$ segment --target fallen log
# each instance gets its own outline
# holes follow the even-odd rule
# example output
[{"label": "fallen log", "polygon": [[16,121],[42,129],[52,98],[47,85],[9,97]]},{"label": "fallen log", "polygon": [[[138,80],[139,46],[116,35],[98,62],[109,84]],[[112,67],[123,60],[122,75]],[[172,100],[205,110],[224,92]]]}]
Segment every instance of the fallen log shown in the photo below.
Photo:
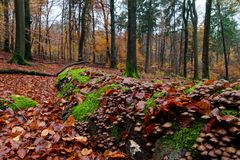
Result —
[{"label": "fallen log", "polygon": [[0,70],[0,74],[22,74],[26,75],[41,76],[52,77],[56,77],[62,72],[68,68],[72,67],[73,66],[82,64],[86,64],[88,62],[80,61],[82,62],[77,62],[69,64],[62,68],[61,70],[54,74],[45,73],[41,72],[33,71],[24,70],[12,69],[6,69]]}]

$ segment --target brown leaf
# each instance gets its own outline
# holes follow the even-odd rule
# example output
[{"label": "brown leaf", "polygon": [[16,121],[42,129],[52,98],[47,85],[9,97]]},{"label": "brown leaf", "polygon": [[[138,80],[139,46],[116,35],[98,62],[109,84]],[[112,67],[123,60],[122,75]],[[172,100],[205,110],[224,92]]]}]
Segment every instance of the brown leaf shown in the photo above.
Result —
[{"label": "brown leaf", "polygon": [[125,154],[124,153],[115,151],[116,152],[112,152],[108,150],[107,149],[104,153],[104,157],[107,158],[126,158]]},{"label": "brown leaf", "polygon": [[19,149],[17,152],[18,156],[22,159],[24,159],[27,153],[28,152],[24,149]]},{"label": "brown leaf", "polygon": [[56,134],[54,134],[53,138],[53,142],[56,143],[60,140],[61,137],[60,136],[57,132]]},{"label": "brown leaf", "polygon": [[87,156],[91,154],[92,154],[93,150],[92,152],[92,149],[90,149],[84,148],[81,152],[81,153],[83,156]]},{"label": "brown leaf", "polygon": [[76,121],[73,115],[70,115],[66,121],[65,121],[64,125],[67,127],[74,126],[75,125],[75,121]]},{"label": "brown leaf", "polygon": [[74,138],[77,142],[79,142],[83,144],[87,144],[87,137],[82,136],[78,136]]}]

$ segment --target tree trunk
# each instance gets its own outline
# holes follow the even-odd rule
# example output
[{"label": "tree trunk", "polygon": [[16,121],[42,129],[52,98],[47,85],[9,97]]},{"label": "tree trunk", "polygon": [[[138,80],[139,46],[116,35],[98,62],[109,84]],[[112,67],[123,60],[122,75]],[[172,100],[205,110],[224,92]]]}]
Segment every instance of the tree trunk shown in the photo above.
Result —
[{"label": "tree trunk", "polygon": [[92,52],[93,59],[93,63],[96,63],[96,52],[95,54],[96,49],[96,45],[95,30],[95,19],[94,6],[94,2],[92,2],[92,31],[93,29],[92,33],[93,45],[93,54]]},{"label": "tree trunk", "polygon": [[31,27],[31,22],[30,7],[29,0],[24,0],[25,6],[25,58],[26,60],[30,60],[32,59],[31,48],[31,31],[30,33]]},{"label": "tree trunk", "polygon": [[10,52],[9,43],[10,43],[9,36],[10,32],[9,31],[9,4],[8,0],[4,0],[3,3],[4,1],[4,24],[5,30],[4,34],[5,32],[4,37],[4,46],[3,50],[6,52]]},{"label": "tree trunk", "polygon": [[25,18],[24,13],[25,15],[24,4],[24,0],[15,0],[14,2],[15,6],[16,24],[16,32],[15,51],[10,61],[10,63],[20,64],[21,65],[25,65],[26,63],[25,58],[24,60],[25,54]]},{"label": "tree trunk", "polygon": [[184,55],[183,66],[184,64],[183,69],[183,76],[186,77],[187,77],[187,63],[188,47],[188,19],[189,17],[188,4],[186,1],[187,0],[184,0],[183,5],[183,14],[184,30],[185,35],[184,48]]},{"label": "tree trunk", "polygon": [[193,0],[193,2],[191,6],[191,19],[193,26],[193,45],[194,61],[194,80],[199,79],[198,70],[198,41],[197,43],[198,37],[198,15],[196,10],[196,6],[195,1],[197,0]]},{"label": "tree trunk", "polygon": [[210,26],[211,16],[212,4],[212,0],[207,0],[206,3],[206,11],[205,15],[204,30],[203,46],[202,61],[202,78],[210,79],[209,78],[209,55],[208,51],[209,53],[209,48]]},{"label": "tree trunk", "polygon": [[139,77],[137,70],[137,66],[136,51],[136,0],[128,0],[128,40],[127,55],[126,66],[125,75],[129,77]]},{"label": "tree trunk", "polygon": [[105,34],[106,42],[106,51],[107,49],[106,54],[106,63],[108,63],[111,57],[109,43],[109,38],[108,23],[109,23],[108,20],[108,15],[106,15],[105,7],[103,1],[104,0],[101,0],[100,3],[102,7],[101,8],[103,13],[104,23]]},{"label": "tree trunk", "polygon": [[79,50],[78,57],[78,61],[82,61],[83,59],[83,52],[85,39],[86,31],[86,14],[89,3],[89,0],[85,0],[84,3],[85,1],[84,5],[81,18],[81,34],[79,42]]},{"label": "tree trunk", "polygon": [[114,0],[110,0],[110,6],[111,22],[111,68],[117,68],[117,60],[116,45],[116,40],[115,25],[115,3],[114,5],[115,1]]},{"label": "tree trunk", "polygon": [[68,25],[69,29],[68,27],[69,31],[69,35],[68,33],[69,39],[69,52],[70,60],[71,62],[73,58],[72,51],[72,2],[73,4],[72,0],[69,0],[69,25],[68,23],[69,27]]},{"label": "tree trunk", "polygon": [[220,22],[221,29],[221,33],[223,46],[224,55],[225,69],[225,76],[226,80],[229,80],[228,65],[228,60],[227,55],[226,44],[225,40],[224,29],[222,17],[221,12],[219,0],[217,0],[217,9]]},{"label": "tree trunk", "polygon": [[145,72],[148,73],[149,71],[150,61],[149,56],[150,58],[150,47],[151,49],[150,43],[151,39],[152,25],[152,0],[149,0],[149,4],[148,15],[148,26],[147,39],[146,50],[145,65]]}]

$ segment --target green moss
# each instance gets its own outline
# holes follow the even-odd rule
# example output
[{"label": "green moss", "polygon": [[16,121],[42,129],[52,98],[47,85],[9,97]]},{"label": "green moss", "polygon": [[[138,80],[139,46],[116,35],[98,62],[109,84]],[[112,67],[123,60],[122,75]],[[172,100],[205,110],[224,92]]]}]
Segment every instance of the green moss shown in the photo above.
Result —
[{"label": "green moss", "polygon": [[177,151],[184,149],[191,152],[194,152],[194,150],[192,147],[199,135],[204,124],[203,121],[198,121],[194,123],[192,127],[188,128],[184,128],[180,130],[175,132],[173,135],[165,137],[162,138],[161,143],[164,145],[170,146]]},{"label": "green moss", "polygon": [[166,96],[166,93],[164,92],[156,92],[152,95],[153,96],[146,101],[146,105],[144,111],[144,113],[147,113],[148,109],[155,106],[156,104],[155,100],[158,98],[160,98]]},{"label": "green moss", "polygon": [[239,84],[235,86],[234,89],[236,90],[240,90],[240,84]]},{"label": "green moss", "polygon": [[79,75],[87,70],[83,68],[79,68],[81,69],[76,69],[68,70],[68,69],[59,74],[57,79],[57,83],[64,79],[65,77],[69,76],[73,79],[71,80],[76,80],[80,83],[85,83],[89,81],[90,79],[90,77],[86,76],[81,76]]},{"label": "green moss", "polygon": [[240,117],[240,113],[236,110],[230,109],[224,109],[226,110],[222,110],[220,113],[220,115],[225,116],[231,116]]},{"label": "green moss", "polygon": [[130,67],[131,66],[127,64],[126,67],[124,74],[124,76],[129,77],[135,78],[139,78],[139,73],[138,75],[137,69],[133,69]]},{"label": "green moss", "polygon": [[16,95],[12,95],[8,98],[12,99],[12,100],[14,104],[9,104],[8,106],[14,110],[15,111],[19,109],[19,108],[23,109],[27,109],[31,107],[35,107],[37,106],[37,102],[31,99],[27,98],[23,96]]},{"label": "green moss", "polygon": [[98,99],[101,95],[103,93],[107,90],[111,88],[111,86],[107,85],[93,93],[88,94],[86,97],[84,102],[74,107],[73,106],[72,114],[76,119],[82,121],[87,120],[88,116],[92,113],[97,109],[99,105],[99,101]]},{"label": "green moss", "polygon": [[128,87],[122,87],[122,91],[127,92],[131,89]]},{"label": "green moss", "polygon": [[193,86],[183,91],[185,95],[186,94],[189,94],[193,92],[196,88],[197,87],[202,85],[203,83],[204,82],[200,81]]},{"label": "green moss", "polygon": [[[81,76],[80,74],[86,71],[86,69],[83,69],[82,68],[78,69],[66,70],[59,74],[56,82],[58,84],[67,77],[69,76],[71,77],[70,81],[66,82],[65,83],[61,88],[58,94],[59,97],[61,97],[67,94],[70,89],[73,89],[73,85],[74,86],[72,82],[75,80],[79,82],[77,83],[86,83],[90,81],[90,77],[88,76]],[[75,89],[73,91],[74,93],[78,93],[80,91]],[[75,91],[77,92],[74,92]]]}]

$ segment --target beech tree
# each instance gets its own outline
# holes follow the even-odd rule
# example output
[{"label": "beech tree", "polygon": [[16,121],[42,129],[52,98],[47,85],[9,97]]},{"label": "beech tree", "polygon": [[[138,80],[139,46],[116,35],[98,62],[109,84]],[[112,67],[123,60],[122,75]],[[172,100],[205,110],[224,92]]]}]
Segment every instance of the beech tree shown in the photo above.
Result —
[{"label": "beech tree", "polygon": [[137,69],[136,49],[136,0],[128,0],[128,36],[128,40],[127,55],[126,66],[125,75],[129,77],[139,77]]},{"label": "beech tree", "polygon": [[210,29],[211,16],[212,4],[212,0],[207,0],[206,3],[206,9],[204,25],[204,35],[203,44],[202,61],[202,78],[207,78],[207,80],[210,76],[209,75],[209,45]]},{"label": "beech tree", "polygon": [[4,8],[4,22],[5,30],[4,34],[5,32],[4,37],[4,49],[2,49],[6,52],[10,52],[10,48],[9,43],[10,43],[9,36],[9,32],[10,34],[9,29],[9,1],[7,0],[3,0]]},{"label": "beech tree", "polygon": [[15,6],[15,10],[16,24],[16,32],[15,39],[16,37],[15,44],[15,50],[13,55],[10,61],[10,63],[21,64],[19,65],[24,65],[26,64],[25,57],[25,17],[24,0],[15,0],[14,2]]}]

